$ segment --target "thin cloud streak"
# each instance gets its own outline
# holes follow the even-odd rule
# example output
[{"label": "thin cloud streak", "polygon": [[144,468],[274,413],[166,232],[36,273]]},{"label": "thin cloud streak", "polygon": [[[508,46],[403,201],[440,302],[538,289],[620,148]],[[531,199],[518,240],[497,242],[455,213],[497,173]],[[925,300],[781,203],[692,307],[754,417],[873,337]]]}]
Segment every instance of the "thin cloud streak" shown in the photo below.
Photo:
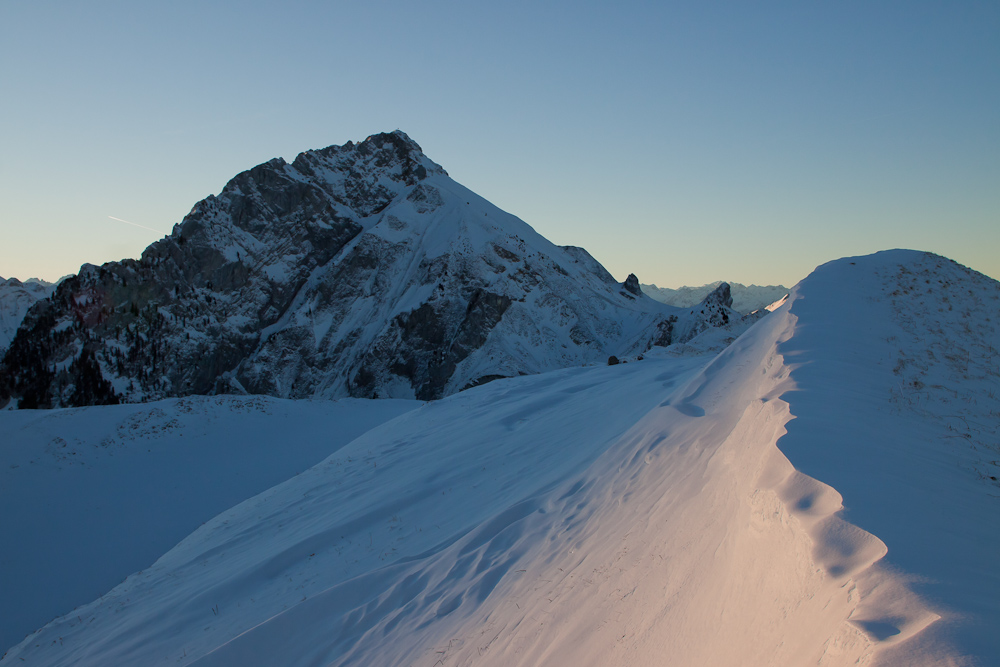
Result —
[{"label": "thin cloud streak", "polygon": [[166,234],[160,230],[159,230],[125,220],[112,216],[108,216],[108,218],[114,220],[131,225],[154,232]]}]

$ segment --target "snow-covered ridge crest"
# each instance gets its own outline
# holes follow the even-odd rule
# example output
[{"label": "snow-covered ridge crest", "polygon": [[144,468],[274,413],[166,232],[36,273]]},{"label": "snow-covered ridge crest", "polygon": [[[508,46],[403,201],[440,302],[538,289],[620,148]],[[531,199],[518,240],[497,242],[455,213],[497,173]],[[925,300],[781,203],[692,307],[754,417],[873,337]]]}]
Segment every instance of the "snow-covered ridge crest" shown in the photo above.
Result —
[{"label": "snow-covered ridge crest", "polygon": [[[1000,575],[995,556],[1000,549],[1000,536],[994,529],[1000,483],[1000,440],[1000,283],[951,260],[926,252],[893,249],[868,256],[845,258],[820,266],[794,290],[785,309],[805,323],[778,350],[794,363],[791,376],[800,390],[784,394],[795,418],[780,446],[795,468],[836,488],[844,496],[850,521],[879,536],[888,548],[886,571],[904,571],[913,590],[933,602],[940,619],[912,641],[892,649],[889,664],[989,664],[1000,651],[1000,637],[993,630],[999,623]],[[916,621],[903,616],[868,626],[887,640],[907,636]],[[969,657],[951,662],[938,654],[948,646]],[[858,613],[855,622],[864,627],[868,619]],[[861,593],[872,585],[858,580]]]},{"label": "snow-covered ridge crest", "polygon": [[85,267],[29,315],[2,363],[11,386],[0,390],[26,408],[142,401],[189,394],[259,393],[282,397],[365,397],[438,398],[490,380],[641,354],[653,345],[670,345],[737,316],[722,298],[685,311],[666,306],[613,281],[585,251],[554,246],[521,221],[455,182],[403,132],[373,135],[362,142],[301,153],[290,164],[278,157],[234,177],[221,192],[198,203],[170,235],[148,247],[141,259]]}]

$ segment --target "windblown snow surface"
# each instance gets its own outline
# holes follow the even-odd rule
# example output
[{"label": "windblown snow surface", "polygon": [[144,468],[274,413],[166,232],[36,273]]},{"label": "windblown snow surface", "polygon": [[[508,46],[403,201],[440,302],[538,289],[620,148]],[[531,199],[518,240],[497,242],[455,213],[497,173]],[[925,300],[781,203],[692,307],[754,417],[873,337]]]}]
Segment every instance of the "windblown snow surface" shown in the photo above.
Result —
[{"label": "windblown snow surface", "polygon": [[146,567],[196,528],[220,512],[312,466],[368,430],[422,404],[418,401],[342,399],[335,401],[291,401],[262,396],[221,396],[169,399],[149,404],[51,410],[0,411],[0,645],[8,648],[45,623],[106,592],[135,571]]},{"label": "windblown snow surface", "polygon": [[718,665],[991,664],[1000,653],[998,498],[998,318],[1000,285],[941,257],[909,251],[892,251],[825,264],[794,289],[787,302],[716,355],[711,344],[609,367],[575,368],[490,383],[422,406],[363,434],[318,465],[216,516],[155,562],[102,597],[57,619],[8,652],[2,664],[75,665],[409,665]]}]

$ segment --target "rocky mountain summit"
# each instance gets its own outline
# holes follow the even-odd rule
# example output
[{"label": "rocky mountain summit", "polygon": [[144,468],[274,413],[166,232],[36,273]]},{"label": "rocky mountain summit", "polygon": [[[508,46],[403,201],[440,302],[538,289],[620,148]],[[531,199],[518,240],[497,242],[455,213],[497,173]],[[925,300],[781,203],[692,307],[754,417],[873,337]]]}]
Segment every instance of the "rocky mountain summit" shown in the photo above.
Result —
[{"label": "rocky mountain summit", "polygon": [[653,346],[681,342],[735,317],[728,285],[721,286],[701,304],[684,310],[656,302],[642,293],[635,275],[620,284],[582,248],[554,246],[525,223],[455,182],[405,134],[399,131],[300,154],[291,164],[278,157],[234,177],[219,194],[200,201],[170,235],[150,245],[138,259],[84,267],[28,312],[0,367],[0,405],[13,397],[24,408],[144,401],[191,394],[250,393],[290,398],[355,396],[434,399],[495,379],[639,354]]}]

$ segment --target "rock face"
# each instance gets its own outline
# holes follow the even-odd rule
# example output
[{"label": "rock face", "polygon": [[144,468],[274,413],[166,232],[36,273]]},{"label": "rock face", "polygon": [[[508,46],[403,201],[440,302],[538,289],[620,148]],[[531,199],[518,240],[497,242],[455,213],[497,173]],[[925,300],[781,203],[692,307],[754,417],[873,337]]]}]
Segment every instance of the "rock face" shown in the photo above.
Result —
[{"label": "rock face", "polygon": [[641,295],[641,288],[638,279],[635,274],[630,274],[622,285],[622,289],[626,292],[632,294],[633,296],[637,296]]},{"label": "rock face", "polygon": [[283,397],[398,397],[434,399],[492,379],[596,362],[685,339],[729,314],[724,303],[683,311],[643,296],[633,275],[621,286],[584,249],[554,246],[524,223],[455,182],[409,138],[399,131],[371,136],[363,142],[302,153],[290,164],[277,158],[238,175],[219,194],[200,201],[170,235],[148,247],[140,259],[84,267],[29,311],[0,368],[8,384],[0,389],[0,404],[12,396],[25,408],[141,401],[188,394],[257,393]]}]

